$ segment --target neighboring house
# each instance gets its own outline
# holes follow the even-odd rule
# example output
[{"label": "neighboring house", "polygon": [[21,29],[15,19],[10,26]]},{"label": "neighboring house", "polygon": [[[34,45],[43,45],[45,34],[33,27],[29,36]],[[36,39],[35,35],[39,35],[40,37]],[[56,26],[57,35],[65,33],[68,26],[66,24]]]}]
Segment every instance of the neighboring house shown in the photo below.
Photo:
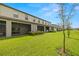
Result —
[{"label": "neighboring house", "polygon": [[4,36],[9,37],[13,35],[18,35],[25,34],[29,32],[33,32],[42,31],[46,32],[47,31],[52,31],[52,26],[51,22],[44,20],[38,17],[32,15],[19,10],[13,8],[5,5],[4,4],[0,4],[0,36]]},{"label": "neighboring house", "polygon": [[52,30],[55,31],[62,31],[62,27],[58,25],[54,24],[52,24]]}]

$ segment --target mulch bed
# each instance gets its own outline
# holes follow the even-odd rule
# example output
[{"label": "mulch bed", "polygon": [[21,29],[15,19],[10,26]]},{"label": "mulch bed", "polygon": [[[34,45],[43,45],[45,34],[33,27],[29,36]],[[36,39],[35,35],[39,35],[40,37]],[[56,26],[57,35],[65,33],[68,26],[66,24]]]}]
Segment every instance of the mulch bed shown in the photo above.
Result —
[{"label": "mulch bed", "polygon": [[57,48],[57,53],[61,56],[70,56],[70,51],[67,49],[65,49],[65,54],[63,54],[63,48]]}]

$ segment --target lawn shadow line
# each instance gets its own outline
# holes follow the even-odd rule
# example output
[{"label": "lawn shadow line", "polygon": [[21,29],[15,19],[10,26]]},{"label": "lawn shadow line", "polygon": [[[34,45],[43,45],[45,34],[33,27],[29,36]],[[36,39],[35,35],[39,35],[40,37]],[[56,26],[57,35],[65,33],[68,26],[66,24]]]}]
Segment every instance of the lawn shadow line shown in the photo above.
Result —
[{"label": "lawn shadow line", "polygon": [[5,40],[17,38],[21,37],[28,36],[27,34],[25,35],[19,35],[8,37],[0,37],[0,40]]},{"label": "lawn shadow line", "polygon": [[[26,34],[22,35],[18,35],[14,36],[16,35],[9,37],[4,37],[6,36],[0,37],[0,40],[5,40],[17,38],[28,36],[32,36],[43,35],[41,34],[32,35],[30,34]],[[44,34],[44,33],[43,32],[43,34]]]},{"label": "lawn shadow line", "polygon": [[[79,40],[78,38],[69,37],[70,39]],[[68,38],[68,37],[67,36],[67,38]]]}]

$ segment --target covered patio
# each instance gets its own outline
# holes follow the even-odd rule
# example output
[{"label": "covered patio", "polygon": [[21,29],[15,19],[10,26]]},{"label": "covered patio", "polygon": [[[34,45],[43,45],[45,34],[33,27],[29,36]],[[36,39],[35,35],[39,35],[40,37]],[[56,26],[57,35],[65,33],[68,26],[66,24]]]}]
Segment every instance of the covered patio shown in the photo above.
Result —
[{"label": "covered patio", "polygon": [[16,23],[12,22],[12,33],[13,37],[15,35],[20,35],[29,33],[31,30],[31,25],[30,24],[26,24]]}]

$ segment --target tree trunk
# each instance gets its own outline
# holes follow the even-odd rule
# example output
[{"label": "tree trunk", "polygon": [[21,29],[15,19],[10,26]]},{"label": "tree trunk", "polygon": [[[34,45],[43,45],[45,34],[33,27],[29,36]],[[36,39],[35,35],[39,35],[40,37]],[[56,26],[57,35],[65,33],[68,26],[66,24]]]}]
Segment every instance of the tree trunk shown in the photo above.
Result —
[{"label": "tree trunk", "polygon": [[63,26],[63,51],[62,55],[65,55],[65,33],[64,24]]},{"label": "tree trunk", "polygon": [[70,37],[70,28],[67,28],[67,33],[69,39]]}]

